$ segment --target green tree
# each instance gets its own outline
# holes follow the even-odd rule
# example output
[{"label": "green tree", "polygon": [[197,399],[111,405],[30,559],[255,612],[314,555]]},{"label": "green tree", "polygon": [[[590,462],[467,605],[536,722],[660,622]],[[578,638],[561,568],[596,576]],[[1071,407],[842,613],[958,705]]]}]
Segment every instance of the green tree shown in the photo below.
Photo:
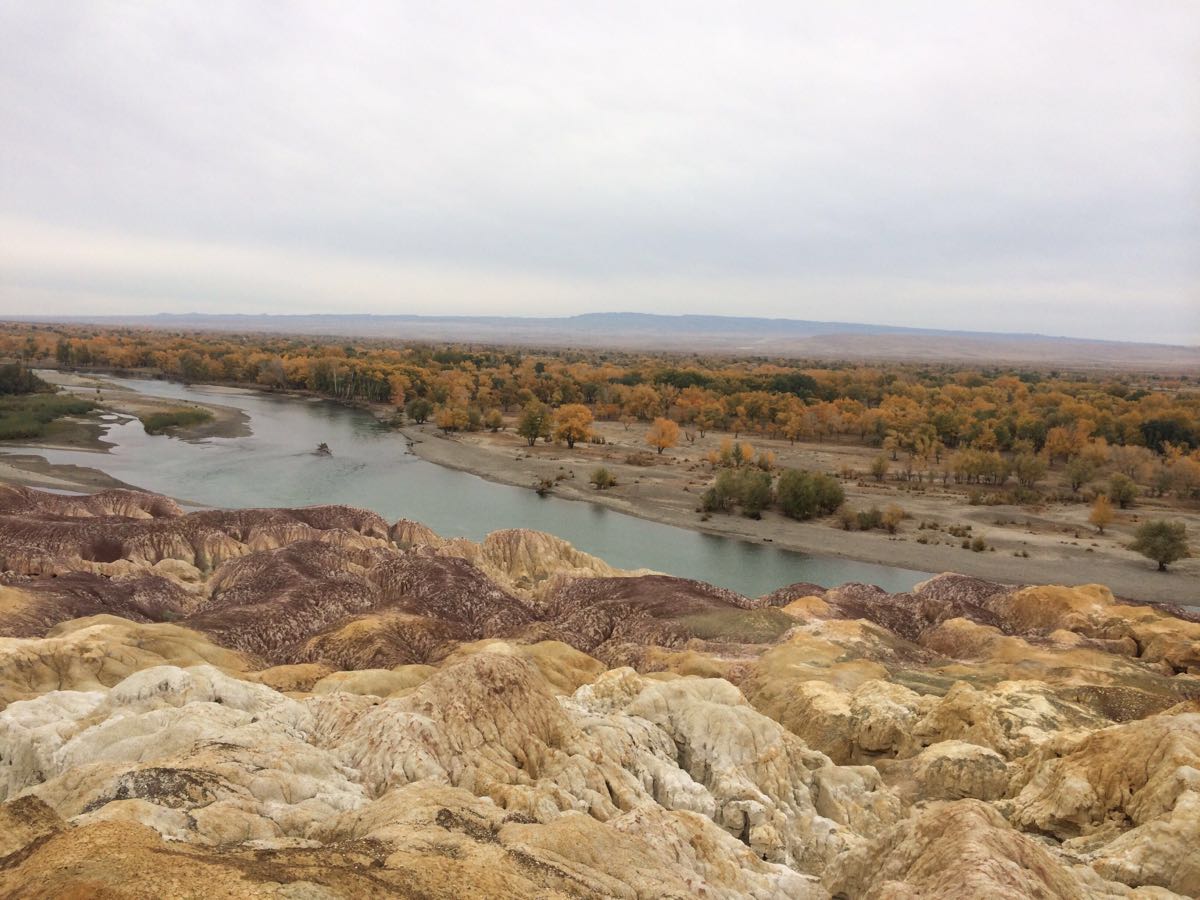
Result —
[{"label": "green tree", "polygon": [[1035,488],[1038,482],[1045,476],[1047,469],[1047,463],[1041,458],[1029,453],[1023,453],[1015,457],[1012,465],[1013,471],[1022,487],[1029,489]]},{"label": "green tree", "polygon": [[551,420],[548,408],[541,402],[534,400],[528,403],[523,410],[517,428],[517,433],[526,440],[530,447],[534,446],[538,438],[548,438],[550,434]]},{"label": "green tree", "polygon": [[1076,493],[1095,477],[1096,469],[1095,463],[1083,455],[1076,457],[1069,461],[1064,471],[1064,475],[1072,491]]},{"label": "green tree", "polygon": [[1135,534],[1135,539],[1129,548],[1158,563],[1158,570],[1165,572],[1169,563],[1188,557],[1190,553],[1186,538],[1186,525],[1182,522],[1171,522],[1164,520],[1153,520],[1140,525]]},{"label": "green tree", "polygon": [[405,406],[405,412],[406,416],[416,423],[421,424],[428,420],[433,411],[433,405],[429,400],[418,397],[410,400]]},{"label": "green tree", "polygon": [[1139,493],[1139,489],[1134,481],[1126,475],[1118,473],[1111,476],[1107,493],[1110,499],[1118,504],[1120,508],[1125,509],[1132,505]]}]

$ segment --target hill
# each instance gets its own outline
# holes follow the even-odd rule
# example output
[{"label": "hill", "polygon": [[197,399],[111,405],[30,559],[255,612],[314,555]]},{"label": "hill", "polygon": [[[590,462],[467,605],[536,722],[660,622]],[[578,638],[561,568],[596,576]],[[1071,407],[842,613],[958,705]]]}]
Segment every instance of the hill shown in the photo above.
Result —
[{"label": "hill", "polygon": [[819,359],[988,363],[995,362],[1079,368],[1113,368],[1172,371],[1200,371],[1200,347],[1095,340],[1023,333],[990,333],[837,322],[696,315],[672,316],[621,312],[546,317],[373,315],[249,315],[163,314],[145,316],[27,317],[20,320],[124,325],[177,330],[205,330],[386,338],[553,347],[622,348],[644,350],[690,351]]},{"label": "hill", "polygon": [[1195,847],[1200,833],[1200,621],[1177,607],[1121,602],[1102,586],[1016,588],[946,573],[898,595],[865,585],[793,585],[755,599],[683,578],[615,570],[552,536],[520,530],[497,532],[481,543],[443,539],[421,525],[342,506],[184,513],[168,498],[121,490],[77,498],[0,485],[0,881],[0,896],[196,896],[349,898],[386,896],[591,897],[1165,897],[1200,893]]}]

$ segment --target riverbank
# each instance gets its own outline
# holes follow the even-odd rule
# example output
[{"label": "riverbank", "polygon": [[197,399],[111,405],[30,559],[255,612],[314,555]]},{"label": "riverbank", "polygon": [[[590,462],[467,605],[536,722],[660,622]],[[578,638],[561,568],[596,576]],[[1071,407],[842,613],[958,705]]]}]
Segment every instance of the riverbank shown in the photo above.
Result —
[{"label": "riverbank", "polygon": [[[214,403],[176,400],[151,396],[122,386],[100,375],[84,374],[45,369],[39,373],[43,379],[59,387],[62,392],[95,402],[103,411],[123,417],[141,419],[154,414],[175,412],[181,409],[202,409],[211,416],[207,421],[172,427],[167,432],[170,436],[185,440],[198,440],[212,437],[223,438],[245,437],[250,434],[249,417],[239,409]],[[100,428],[90,417],[64,421],[58,432],[65,439],[52,439],[28,446],[62,447],[105,451],[111,446],[100,438]]]},{"label": "riverbank", "polygon": [[36,453],[4,453],[0,458],[0,482],[36,488],[75,493],[93,493],[98,491],[114,489],[140,489],[136,486],[129,484],[112,477],[100,469],[73,465],[52,464]]},{"label": "riverbank", "polygon": [[[1101,537],[1085,523],[1087,507],[1081,503],[1033,508],[970,505],[963,490],[934,484],[910,491],[902,481],[878,482],[848,473],[865,471],[878,451],[850,445],[802,444],[754,440],[755,449],[774,451],[781,466],[844,473],[848,502],[854,510],[899,503],[908,515],[896,534],[842,531],[831,519],[801,523],[768,511],[760,521],[733,515],[700,516],[699,498],[713,476],[703,457],[726,436],[712,433],[658,455],[646,451],[643,425],[602,422],[595,425],[605,442],[568,448],[541,443],[532,448],[509,430],[445,436],[428,424],[401,429],[416,456],[444,468],[475,474],[495,483],[528,489],[540,481],[553,482],[552,493],[561,499],[580,500],[655,523],[805,554],[814,559],[833,558],[917,571],[955,571],[1008,583],[1105,583],[1123,596],[1197,604],[1200,560],[1183,561],[1164,574],[1123,546],[1140,517],[1164,515],[1149,501],[1126,513]],[[336,465],[349,466],[342,475],[324,465],[297,477],[325,485],[320,491],[294,490],[284,480],[258,503],[352,502],[374,508],[385,501],[375,487],[354,497],[345,476],[382,458],[377,456],[348,460],[341,452],[356,441],[351,428],[336,439],[324,424],[309,431],[298,421],[279,433],[255,434],[273,447],[288,447],[302,434],[303,458],[317,441],[331,441]],[[247,432],[249,417],[241,410],[179,396],[177,385],[164,397],[149,396],[95,377],[51,372],[75,391],[99,389],[113,415],[133,415],[137,409],[203,405],[215,411],[213,421],[180,437],[203,437],[195,432],[220,426],[228,437]],[[127,485],[107,477],[103,448],[95,447],[96,469],[85,459],[56,457],[71,466],[52,466],[44,459],[3,457],[10,480],[54,489],[88,491]],[[532,510],[488,524],[491,529],[537,520],[543,529],[568,536],[569,522],[547,521],[544,512]],[[591,471],[602,464],[617,476],[618,487],[599,493],[587,483]],[[274,393],[205,386],[204,397],[227,392],[232,405],[248,395],[268,396]],[[147,473],[124,458],[110,470],[134,484]],[[462,533],[465,515],[477,522],[477,510],[450,515],[449,533]],[[988,549],[978,553],[962,549],[964,535],[981,538]],[[275,483],[283,472],[273,462],[270,469],[251,477]],[[189,443],[155,437],[148,440],[179,451]],[[395,497],[396,514],[408,516],[409,500]],[[586,543],[595,533],[590,526],[573,537]],[[479,502],[471,488],[459,500],[466,505]],[[174,492],[161,478],[156,485],[167,493],[191,493],[189,488]],[[390,484],[402,471],[376,475]],[[236,444],[221,451],[241,460]],[[1200,530],[1194,513],[1188,527],[1195,536]],[[225,498],[207,497],[208,503],[229,503]],[[312,403],[314,398],[294,393],[295,399]],[[392,410],[370,409],[379,418]],[[228,477],[228,466],[215,470]]]},{"label": "riverbank", "polygon": [[[898,501],[909,516],[896,533],[844,531],[830,518],[799,523],[768,510],[759,521],[732,514],[716,514],[706,518],[698,511],[700,496],[712,477],[701,457],[723,437],[711,434],[688,445],[630,464],[631,455],[645,449],[642,426],[625,427],[616,423],[596,423],[606,444],[577,444],[574,449],[540,443],[532,448],[510,431],[445,435],[429,424],[402,427],[414,453],[425,460],[500,483],[527,488],[551,480],[553,496],[592,503],[655,522],[721,536],[774,545],[802,553],[933,572],[952,571],[1006,583],[1106,584],[1119,596],[1200,606],[1200,559],[1182,560],[1167,573],[1154,571],[1154,564],[1122,546],[1141,514],[1127,514],[1102,537],[1085,523],[1087,507],[1033,511],[1013,506],[971,506],[960,492],[932,489],[899,495],[888,485],[846,480],[847,501],[856,509]],[[839,472],[831,456],[860,457],[863,471],[874,452],[865,449],[754,440],[755,448],[775,451],[781,465]],[[602,465],[617,477],[618,486],[599,492],[588,481],[591,471]],[[950,529],[970,529],[970,535],[982,537],[989,549],[978,553],[962,547],[962,538],[948,534]],[[1188,516],[1190,534],[1200,534],[1195,515]]]},{"label": "riverbank", "polygon": [[[250,434],[249,417],[239,409],[219,404],[180,401],[150,396],[118,384],[99,374],[83,374],[54,370],[41,370],[39,376],[65,393],[95,402],[99,410],[85,416],[64,417],[51,423],[44,439],[0,443],[0,481],[31,487],[81,493],[113,489],[143,489],[139,486],[113,477],[103,470],[104,457],[114,445],[103,439],[105,428],[99,416],[108,416],[118,421],[140,420],[156,413],[167,413],[184,408],[199,408],[209,412],[210,418],[203,422],[169,428],[166,435],[183,440],[202,440],[213,437],[224,438],[244,437]],[[36,451],[57,449],[88,452],[96,455],[96,466],[51,463]]]}]

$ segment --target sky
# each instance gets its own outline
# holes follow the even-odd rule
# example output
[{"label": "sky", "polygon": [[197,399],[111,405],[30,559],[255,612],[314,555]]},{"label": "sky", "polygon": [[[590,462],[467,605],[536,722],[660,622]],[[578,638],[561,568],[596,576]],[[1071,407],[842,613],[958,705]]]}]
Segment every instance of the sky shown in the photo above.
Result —
[{"label": "sky", "polygon": [[556,315],[601,311],[749,315],[1200,344],[1200,0],[948,0],[944,2],[442,2],[101,2],[0,0],[0,315],[107,315],[184,312]]}]

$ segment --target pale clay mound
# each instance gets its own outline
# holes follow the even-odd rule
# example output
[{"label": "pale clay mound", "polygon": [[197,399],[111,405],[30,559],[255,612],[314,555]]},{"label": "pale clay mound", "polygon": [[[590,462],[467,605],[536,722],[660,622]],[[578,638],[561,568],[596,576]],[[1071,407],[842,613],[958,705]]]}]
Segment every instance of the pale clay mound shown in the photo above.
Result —
[{"label": "pale clay mound", "polygon": [[947,574],[896,596],[865,585],[794,585],[757,600],[687,579],[618,571],[551,536],[513,529],[474,544],[344,507],[184,514],[166,499],[120,491],[80,499],[0,486],[0,749],[0,897],[348,897],[1163,898],[1200,893],[1200,624],[1181,609],[1119,602],[1103,587],[1015,589]]}]

